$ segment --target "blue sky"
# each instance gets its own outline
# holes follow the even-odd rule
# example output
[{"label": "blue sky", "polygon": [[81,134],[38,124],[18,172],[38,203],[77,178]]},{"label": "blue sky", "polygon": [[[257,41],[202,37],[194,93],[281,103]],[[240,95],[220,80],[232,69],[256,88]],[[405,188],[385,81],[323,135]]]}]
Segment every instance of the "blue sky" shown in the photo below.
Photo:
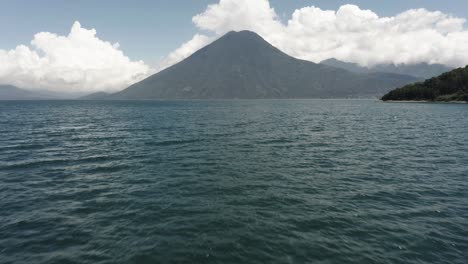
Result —
[{"label": "blue sky", "polygon": [[[96,28],[99,38],[112,42],[119,42],[126,55],[133,59],[141,59],[150,64],[155,64],[163,57],[183,43],[191,39],[197,30],[191,20],[193,16],[204,11],[208,4],[219,2],[215,0],[162,0],[156,1],[146,0],[134,1],[112,0],[83,0],[79,1],[45,0],[38,1],[22,0],[0,0],[0,49],[9,50],[20,44],[28,44],[37,32],[46,31],[66,35],[74,21],[80,21],[84,28]],[[282,19],[287,20],[295,9],[312,5],[325,9],[336,10],[339,6],[349,3],[358,5],[363,9],[370,9],[381,16],[391,16],[411,8],[418,8],[423,7],[430,10],[437,10],[460,17],[468,18],[468,0],[394,0],[390,1],[376,0],[270,0],[271,5]]]}]

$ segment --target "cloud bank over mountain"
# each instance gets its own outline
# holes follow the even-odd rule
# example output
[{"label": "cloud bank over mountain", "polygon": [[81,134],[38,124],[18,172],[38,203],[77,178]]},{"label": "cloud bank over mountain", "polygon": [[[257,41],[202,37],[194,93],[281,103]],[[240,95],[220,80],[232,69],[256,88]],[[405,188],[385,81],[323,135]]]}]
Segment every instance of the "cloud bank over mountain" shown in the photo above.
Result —
[{"label": "cloud bank over mountain", "polygon": [[[194,24],[205,34],[212,36],[220,36],[229,31],[250,30],[255,32],[277,47],[294,57],[317,62],[330,58],[336,58],[340,60],[357,63],[363,66],[370,66],[383,63],[408,64],[426,62],[431,64],[438,63],[456,67],[468,64],[468,31],[464,29],[465,19],[451,16],[438,11],[430,11],[423,9],[415,9],[409,10],[392,17],[382,17],[370,10],[364,10],[354,5],[343,5],[337,10],[323,10],[317,7],[311,6],[295,10],[290,18],[286,23],[282,22],[267,0],[221,0],[218,4],[209,5],[204,12],[193,17]],[[201,46],[199,42],[189,53],[186,48],[183,53],[188,56]],[[212,39],[206,36],[204,44],[208,44]],[[203,39],[202,35],[198,34],[198,39]],[[181,56],[175,62],[185,57]]]},{"label": "cloud bank over mountain", "polygon": [[33,89],[44,89],[53,91],[70,92],[117,91],[143,79],[151,73],[151,68],[141,61],[131,61],[119,48],[118,43],[112,44],[96,37],[96,30],[82,28],[79,22],[75,22],[68,36],[61,36],[47,32],[42,32],[35,35],[30,46],[20,45],[12,50],[0,50],[0,84],[11,84],[19,87]]},{"label": "cloud bank over mountain", "polygon": [[101,91],[112,92],[120,90],[184,59],[229,31],[251,30],[257,33],[272,44],[293,57],[316,62],[331,58],[335,58],[342,61],[357,63],[363,66],[392,63],[396,64],[435,63],[456,67],[468,64],[468,32],[465,28],[465,19],[456,17],[437,11],[430,11],[423,9],[411,9],[391,17],[382,17],[370,10],[364,10],[354,5],[343,5],[337,10],[323,10],[317,7],[309,6],[295,10],[287,21],[282,21],[268,0],[221,0],[216,4],[209,5],[204,12],[194,16],[192,20],[199,30],[192,39],[182,45],[171,53],[154,69],[141,61],[133,61],[125,55],[118,45],[99,39],[95,29],[85,29],[76,21],[67,37],[45,32],[37,33],[29,45],[19,45],[13,50],[0,50],[0,84],[11,84],[22,88],[43,89],[62,92],[87,93]]}]

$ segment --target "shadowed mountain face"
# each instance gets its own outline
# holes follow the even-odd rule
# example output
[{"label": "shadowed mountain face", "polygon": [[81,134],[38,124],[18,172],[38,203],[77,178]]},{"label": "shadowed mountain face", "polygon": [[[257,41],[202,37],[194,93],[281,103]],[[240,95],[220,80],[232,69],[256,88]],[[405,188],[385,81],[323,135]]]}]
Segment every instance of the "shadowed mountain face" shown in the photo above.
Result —
[{"label": "shadowed mountain face", "polygon": [[359,64],[353,63],[345,62],[335,59],[329,59],[319,63],[326,65],[344,69],[352,72],[361,73],[384,72],[398,74],[408,75],[413,76],[417,78],[426,79],[437,76],[441,74],[449,71],[453,69],[447,66],[439,64],[429,64],[425,63],[413,64],[402,64],[398,65],[392,64],[379,64],[374,66],[370,68],[360,66]]},{"label": "shadowed mountain face", "polygon": [[416,81],[414,77],[402,75],[383,73],[361,74],[354,73],[341,69],[297,59],[287,55],[271,45],[255,33],[246,31],[228,33],[216,41],[198,51],[183,61],[109,97],[109,99],[228,99],[243,98],[247,99],[266,98],[334,98],[379,96],[394,88]]}]

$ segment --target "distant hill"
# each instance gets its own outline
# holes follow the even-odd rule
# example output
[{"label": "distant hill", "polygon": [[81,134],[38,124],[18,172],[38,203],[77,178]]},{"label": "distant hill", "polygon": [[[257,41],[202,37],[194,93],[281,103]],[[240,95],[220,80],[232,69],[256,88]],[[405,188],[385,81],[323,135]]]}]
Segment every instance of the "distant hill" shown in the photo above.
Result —
[{"label": "distant hill", "polygon": [[403,87],[392,91],[383,96],[382,100],[386,101],[393,100],[397,101],[400,100],[410,100],[419,101],[423,100],[428,101],[468,101],[468,65],[464,68],[460,68],[443,74],[438,77],[432,78],[422,82],[409,85]]},{"label": "distant hill", "polygon": [[104,92],[98,92],[94,93],[77,98],[80,100],[104,100],[111,94]]},{"label": "distant hill", "polygon": [[11,85],[0,85],[0,100],[40,100],[49,99],[50,95],[40,93],[22,89],[19,88]]},{"label": "distant hill", "polygon": [[446,72],[453,70],[453,68],[444,65],[438,64],[429,64],[425,63],[413,64],[401,64],[397,65],[393,64],[379,64],[369,68],[360,66],[359,64],[353,63],[345,62],[335,59],[329,59],[321,62],[320,64],[341,68],[350,71],[358,73],[384,72],[391,73],[409,75],[417,78],[426,79],[434,77]]},{"label": "distant hill", "polygon": [[0,101],[3,100],[67,100],[74,99],[78,98],[84,94],[80,92],[60,92],[44,90],[36,90],[38,89],[31,90],[19,88],[15,86],[9,85],[0,85]]},{"label": "distant hill", "polygon": [[341,61],[333,58],[332,58],[320,62],[320,64],[338,68],[344,69],[351,72],[358,73],[369,73],[371,72],[368,68],[360,66],[359,64]]},{"label": "distant hill", "polygon": [[248,99],[265,98],[336,98],[381,96],[393,88],[417,81],[418,79],[410,76],[397,74],[381,73],[358,74],[334,67],[314,63],[294,58],[284,53],[267,42],[258,35],[249,31],[228,33],[216,41],[196,52],[191,56],[183,61],[121,91],[106,98],[109,99],[227,99],[244,98]]}]

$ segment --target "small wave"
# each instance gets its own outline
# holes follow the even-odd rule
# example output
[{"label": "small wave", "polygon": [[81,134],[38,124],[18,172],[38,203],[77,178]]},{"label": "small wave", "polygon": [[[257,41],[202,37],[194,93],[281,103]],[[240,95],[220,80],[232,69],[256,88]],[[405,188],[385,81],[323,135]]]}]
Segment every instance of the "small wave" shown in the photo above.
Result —
[{"label": "small wave", "polygon": [[31,169],[50,166],[63,166],[76,164],[97,163],[106,161],[110,161],[116,158],[112,156],[94,156],[92,157],[88,157],[80,159],[53,159],[35,160],[31,160],[19,162],[13,162],[4,164],[4,166],[0,166],[0,169],[8,170],[23,169]]},{"label": "small wave", "polygon": [[83,163],[87,163],[100,162],[113,160],[117,158],[118,157],[112,156],[90,156],[92,157],[88,157],[81,159],[77,160],[78,162]]},{"label": "small wave", "polygon": [[147,142],[146,145],[151,146],[163,146],[180,145],[194,143],[202,141],[203,140],[195,139],[191,139],[187,140],[171,140],[155,142]]},{"label": "small wave", "polygon": [[49,147],[49,145],[41,144],[22,144],[18,145],[4,147],[0,147],[0,151],[17,150],[33,150],[42,149],[48,147]]},{"label": "small wave", "polygon": [[0,169],[8,170],[21,169],[28,169],[46,166],[53,166],[69,164],[70,160],[64,159],[52,159],[50,160],[43,160],[29,161],[10,164],[0,167]]},{"label": "small wave", "polygon": [[278,139],[274,139],[266,140],[258,142],[258,144],[263,144],[267,145],[272,144],[280,144],[293,143],[296,141],[284,138],[280,138]]},{"label": "small wave", "polygon": [[128,169],[132,168],[130,167],[132,166],[122,164],[124,165],[111,165],[99,166],[92,168],[86,170],[87,173],[109,173],[116,172]]}]

